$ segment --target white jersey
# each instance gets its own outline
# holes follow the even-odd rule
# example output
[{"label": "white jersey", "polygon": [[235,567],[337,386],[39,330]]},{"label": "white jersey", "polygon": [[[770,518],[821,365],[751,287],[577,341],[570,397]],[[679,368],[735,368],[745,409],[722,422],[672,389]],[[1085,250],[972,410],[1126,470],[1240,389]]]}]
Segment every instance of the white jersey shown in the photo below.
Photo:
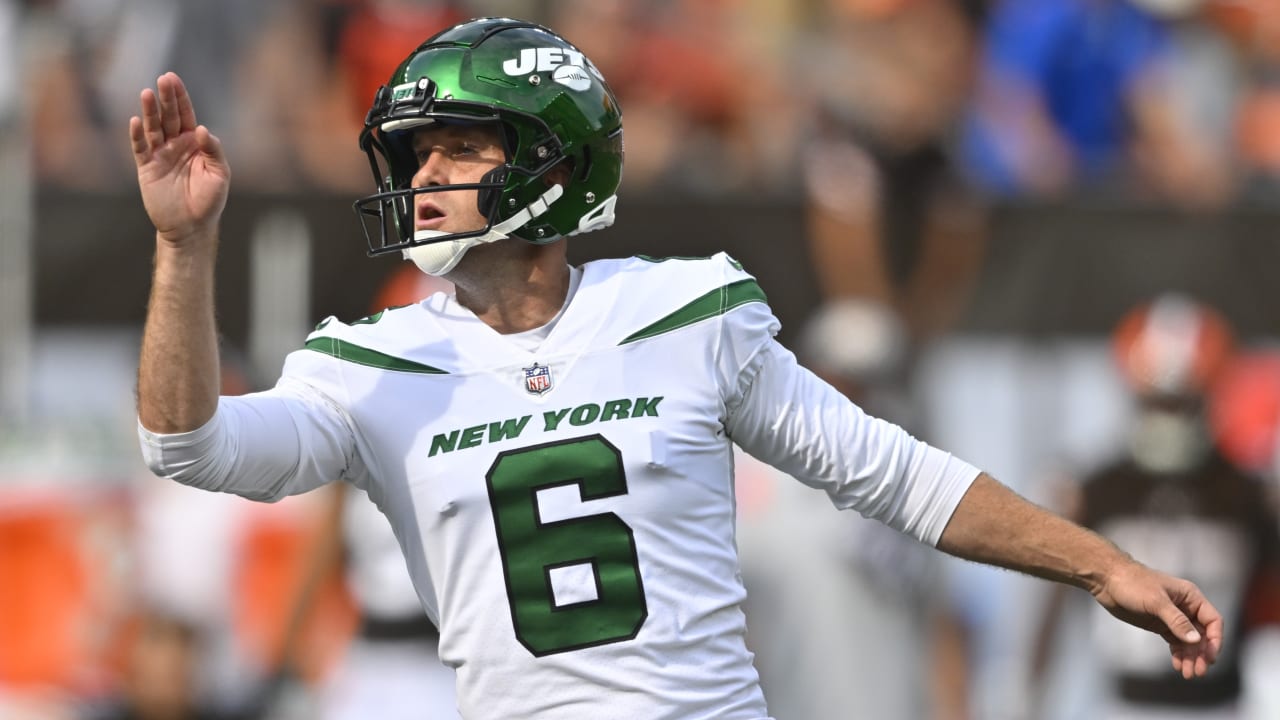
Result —
[{"label": "white jersey", "polygon": [[757,283],[724,254],[707,259],[613,259],[585,264],[579,287],[549,335],[534,352],[516,346],[443,294],[349,324],[328,320],[287,360],[280,384],[264,394],[222,400],[213,422],[185,436],[142,435],[151,468],[190,484],[270,500],[342,477],[365,489],[392,522],[423,605],[441,630],[440,658],[457,669],[459,709],[467,720],[506,720],[510,718],[690,720],[759,720],[768,714],[747,646],[735,536],[732,443],[827,493],[833,500],[934,544],[977,470],[868,415],[806,370],[772,338],[779,328]]}]

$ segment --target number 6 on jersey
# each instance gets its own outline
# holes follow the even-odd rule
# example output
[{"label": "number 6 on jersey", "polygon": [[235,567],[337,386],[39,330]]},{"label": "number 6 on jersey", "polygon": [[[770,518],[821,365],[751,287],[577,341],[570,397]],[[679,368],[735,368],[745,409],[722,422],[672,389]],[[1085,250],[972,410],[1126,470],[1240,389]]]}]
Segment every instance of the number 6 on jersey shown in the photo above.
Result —
[{"label": "number 6 on jersey", "polygon": [[[608,512],[543,523],[538,508],[538,491],[566,485],[577,485],[583,502],[626,494],[628,490],[620,451],[598,434],[499,453],[486,476],[515,632],[520,642],[537,657],[634,638],[648,616],[632,529],[615,514]],[[589,568],[594,578],[596,598],[557,605],[552,579],[554,571],[572,569],[582,573]]]}]

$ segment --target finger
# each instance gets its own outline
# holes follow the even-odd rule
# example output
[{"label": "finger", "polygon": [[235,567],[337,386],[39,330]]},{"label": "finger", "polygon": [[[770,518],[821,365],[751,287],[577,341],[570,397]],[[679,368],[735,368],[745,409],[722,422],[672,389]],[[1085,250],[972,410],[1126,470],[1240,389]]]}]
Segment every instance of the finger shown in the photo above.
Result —
[{"label": "finger", "polygon": [[1176,646],[1173,650],[1173,665],[1175,670],[1185,678],[1201,677],[1207,674],[1212,663],[1207,653],[1207,644],[1202,642],[1193,646]]},{"label": "finger", "polygon": [[164,134],[161,124],[159,105],[155,92],[150,87],[141,91],[140,97],[142,130],[146,141],[149,147],[153,151],[164,144]]},{"label": "finger", "polygon": [[168,73],[157,79],[157,87],[159,98],[159,110],[162,128],[166,139],[175,138],[181,130],[181,122],[174,80],[175,75]]},{"label": "finger", "polygon": [[1190,619],[1170,600],[1162,603],[1156,614],[1176,639],[1186,643],[1197,643],[1202,640],[1202,636]]},{"label": "finger", "polygon": [[137,116],[132,116],[129,121],[129,134],[132,150],[136,164],[140,166],[146,162],[150,156],[150,149],[143,128],[143,121]]},{"label": "finger", "polygon": [[1212,605],[1205,600],[1196,610],[1196,623],[1203,628],[1203,634],[1205,638],[1208,662],[1212,663],[1217,661],[1223,640],[1224,629],[1222,617]]},{"label": "finger", "polygon": [[1224,630],[1222,617],[1215,607],[1208,601],[1198,589],[1192,586],[1186,593],[1179,604],[1186,609],[1193,622],[1193,626],[1199,631],[1203,639],[1199,644],[1206,662],[1210,664],[1216,662],[1221,647]]},{"label": "finger", "polygon": [[168,73],[173,80],[181,131],[196,130],[197,122],[193,104],[184,83],[176,73]]},{"label": "finger", "polygon": [[219,163],[225,165],[225,157],[220,140],[208,130],[206,126],[201,125],[196,128],[196,137],[199,149],[203,153],[211,157]]},{"label": "finger", "polygon": [[1186,679],[1191,668],[1188,662],[1189,656],[1189,651],[1187,647],[1182,645],[1177,645],[1173,647],[1172,657],[1173,663],[1173,670]]}]

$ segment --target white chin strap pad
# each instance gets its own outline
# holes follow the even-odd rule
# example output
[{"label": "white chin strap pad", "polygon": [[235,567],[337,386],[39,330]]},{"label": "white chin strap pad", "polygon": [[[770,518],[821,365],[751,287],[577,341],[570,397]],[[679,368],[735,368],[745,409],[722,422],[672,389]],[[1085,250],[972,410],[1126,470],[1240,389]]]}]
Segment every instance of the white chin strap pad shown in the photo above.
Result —
[{"label": "white chin strap pad", "polygon": [[[485,234],[474,237],[440,241],[411,247],[403,250],[404,258],[413,262],[424,273],[435,276],[441,276],[452,270],[471,247],[508,238],[509,234],[545,212],[553,202],[563,196],[563,186],[554,183],[536,200],[507,220],[494,226]],[[414,241],[423,241],[452,234],[446,232],[431,230],[419,230],[414,233]]]},{"label": "white chin strap pad", "polygon": [[[404,258],[410,260],[424,273],[435,276],[443,275],[454,268],[469,248],[486,240],[487,236],[442,241],[408,248],[403,251]],[[414,240],[425,240],[449,234],[441,231],[423,230],[415,232]]]}]

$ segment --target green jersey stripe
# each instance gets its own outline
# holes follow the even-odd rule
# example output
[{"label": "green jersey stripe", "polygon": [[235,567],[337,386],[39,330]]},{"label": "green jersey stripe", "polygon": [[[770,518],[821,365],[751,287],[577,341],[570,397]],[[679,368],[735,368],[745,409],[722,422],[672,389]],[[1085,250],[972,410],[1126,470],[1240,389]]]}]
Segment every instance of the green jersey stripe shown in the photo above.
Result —
[{"label": "green jersey stripe", "polygon": [[[660,257],[641,254],[634,256],[641,260],[652,263],[662,263],[671,260],[682,260],[686,261],[697,260],[709,260],[713,256],[670,256]],[[739,270],[745,269],[742,264],[733,258],[726,255],[725,258],[733,267]]]},{"label": "green jersey stripe", "polygon": [[405,372],[425,374],[448,374],[446,371],[430,366],[399,358],[331,337],[319,337],[306,341],[304,348],[322,353],[344,361],[375,368]]},{"label": "green jersey stripe", "polygon": [[752,302],[768,303],[766,296],[755,280],[749,278],[734,282],[711,291],[687,304],[683,307],[627,337],[618,344],[622,345],[663,334],[724,313],[741,305]]}]

